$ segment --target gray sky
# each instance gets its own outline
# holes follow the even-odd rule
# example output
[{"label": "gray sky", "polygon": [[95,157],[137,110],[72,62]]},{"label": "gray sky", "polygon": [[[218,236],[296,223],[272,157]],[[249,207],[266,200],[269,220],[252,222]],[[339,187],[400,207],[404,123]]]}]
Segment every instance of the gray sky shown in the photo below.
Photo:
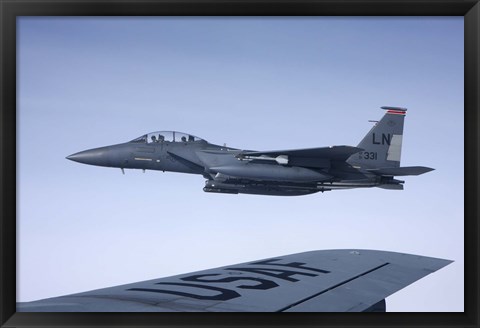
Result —
[{"label": "gray sky", "polygon": [[[343,18],[51,18],[25,17],[18,19],[17,200],[17,301],[28,301],[172,275],[275,256],[320,249],[354,248],[387,250],[450,259],[456,262],[387,298],[387,311],[464,311],[464,246],[463,60],[463,17]],[[173,130],[191,133],[213,143],[246,149],[269,150],[357,144],[372,126],[368,121],[381,119],[383,105],[407,107],[402,156],[402,166],[422,165],[437,169],[419,177],[406,177],[405,191],[390,191],[377,188],[326,192],[297,197],[216,194],[204,193],[202,176],[151,171],[127,170],[124,176],[120,170],[83,165],[66,160],[66,156],[82,150],[125,142],[152,131]]]}]

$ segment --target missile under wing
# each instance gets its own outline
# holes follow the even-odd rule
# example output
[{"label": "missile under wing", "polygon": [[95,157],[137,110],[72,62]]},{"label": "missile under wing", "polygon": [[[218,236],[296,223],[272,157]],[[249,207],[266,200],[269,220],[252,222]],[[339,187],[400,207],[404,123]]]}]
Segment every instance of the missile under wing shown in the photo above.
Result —
[{"label": "missile under wing", "polygon": [[314,251],[271,258],[185,274],[85,292],[76,294],[17,304],[17,312],[219,312],[385,312],[385,298],[417,280],[446,266],[453,261],[429,257],[374,250],[355,250],[351,249]]}]

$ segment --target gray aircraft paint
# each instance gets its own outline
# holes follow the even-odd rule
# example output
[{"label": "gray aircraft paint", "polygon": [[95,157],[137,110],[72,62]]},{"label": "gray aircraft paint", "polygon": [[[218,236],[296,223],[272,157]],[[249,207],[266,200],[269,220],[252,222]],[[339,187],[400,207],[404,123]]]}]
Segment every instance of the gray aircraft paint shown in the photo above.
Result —
[{"label": "gray aircraft paint", "polygon": [[266,151],[243,150],[212,144],[196,136],[176,131],[162,131],[149,133],[126,143],[92,149],[69,155],[67,159],[86,164],[125,169],[134,169],[168,171],[203,175],[206,179],[204,191],[209,192],[236,194],[240,193],[251,194],[294,196],[341,189],[378,187],[390,190],[402,190],[404,181],[394,179],[395,176],[420,175],[434,169],[420,166],[400,167],[404,121],[406,108],[384,106],[385,115],[364,137],[357,147],[347,146],[337,146],[301,149]]},{"label": "gray aircraft paint", "polygon": [[18,312],[220,312],[382,312],[386,311],[385,298],[419,279],[438,270],[452,262],[448,260],[386,251],[349,249],[314,251],[278,257],[174,276],[101,289],[76,294],[17,304]]}]

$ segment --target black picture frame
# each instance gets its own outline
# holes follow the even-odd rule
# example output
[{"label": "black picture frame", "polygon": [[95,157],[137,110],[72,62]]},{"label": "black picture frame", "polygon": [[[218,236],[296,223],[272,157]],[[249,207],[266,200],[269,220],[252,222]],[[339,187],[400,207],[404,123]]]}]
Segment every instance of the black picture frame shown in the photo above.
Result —
[{"label": "black picture frame", "polygon": [[[0,170],[0,206],[2,213],[0,224],[1,245],[0,300],[0,323],[2,327],[73,326],[104,327],[119,326],[124,327],[185,326],[324,326],[366,326],[412,326],[477,327],[479,323],[479,296],[478,269],[480,244],[478,236],[478,182],[479,98],[479,55],[480,6],[477,1],[414,0],[410,1],[392,0],[367,1],[363,0],[273,0],[269,1],[199,0],[168,1],[154,0],[145,1],[125,0],[101,1],[75,0],[51,1],[46,0],[30,1],[0,0],[1,30],[1,62],[2,68],[0,97],[1,101],[0,138],[1,151]],[[222,314],[194,313],[189,314],[163,313],[158,314],[136,313],[15,313],[16,276],[16,54],[16,16],[109,16],[113,15],[124,16],[204,16],[222,16],[226,15],[245,16],[313,16],[317,15],[368,16],[464,16],[465,21],[465,144],[457,146],[465,148],[465,313],[368,313],[356,314],[276,313]],[[456,192],[446,187],[445,192]]]}]

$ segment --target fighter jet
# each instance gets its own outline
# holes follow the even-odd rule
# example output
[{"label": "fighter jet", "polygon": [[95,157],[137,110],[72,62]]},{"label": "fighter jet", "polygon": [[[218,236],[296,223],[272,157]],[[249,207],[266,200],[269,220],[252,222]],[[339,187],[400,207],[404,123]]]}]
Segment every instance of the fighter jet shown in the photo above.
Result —
[{"label": "fighter jet", "polygon": [[453,261],[422,256],[375,250],[342,249],[314,251],[282,256],[169,277],[151,280],[35,301],[17,303],[17,312],[386,312],[385,298],[419,279],[442,268]]},{"label": "fighter jet", "polygon": [[206,178],[204,192],[236,194],[253,194],[287,196],[303,195],[340,189],[376,187],[392,190],[403,190],[404,181],[395,179],[396,176],[419,175],[434,170],[428,167],[418,166],[400,167],[404,121],[407,108],[384,106],[385,113],[382,119],[376,123],[356,147],[343,145],[326,147],[267,151],[244,150],[213,144],[193,135],[175,131],[164,131],[148,133],[128,142],[84,151],[69,155],[67,159],[81,163],[100,166],[124,169],[154,170],[198,174]]}]

